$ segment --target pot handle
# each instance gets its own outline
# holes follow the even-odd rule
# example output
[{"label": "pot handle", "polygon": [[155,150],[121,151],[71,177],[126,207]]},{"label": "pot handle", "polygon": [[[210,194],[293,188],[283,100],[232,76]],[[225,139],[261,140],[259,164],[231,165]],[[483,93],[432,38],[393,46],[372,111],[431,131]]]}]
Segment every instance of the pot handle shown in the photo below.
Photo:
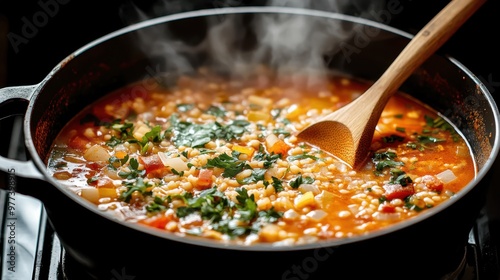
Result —
[{"label": "pot handle", "polygon": [[[19,86],[0,88],[0,120],[15,115],[24,115],[31,97],[38,85],[33,85],[29,86]],[[39,171],[31,160],[25,161],[21,161],[7,158],[0,155],[0,170],[8,173],[27,178],[39,179],[43,179],[43,174]],[[4,132],[0,130],[0,134]],[[3,135],[11,135],[7,133]]]}]

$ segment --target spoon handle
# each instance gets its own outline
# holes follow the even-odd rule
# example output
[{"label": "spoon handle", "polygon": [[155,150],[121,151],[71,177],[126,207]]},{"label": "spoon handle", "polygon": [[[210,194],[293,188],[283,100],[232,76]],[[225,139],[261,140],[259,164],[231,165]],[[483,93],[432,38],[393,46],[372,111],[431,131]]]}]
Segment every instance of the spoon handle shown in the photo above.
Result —
[{"label": "spoon handle", "polygon": [[418,32],[393,62],[365,94],[372,100],[379,99],[372,95],[383,95],[379,104],[385,104],[385,102],[401,85],[420,65],[444,44],[453,34],[486,0],[452,0]]}]

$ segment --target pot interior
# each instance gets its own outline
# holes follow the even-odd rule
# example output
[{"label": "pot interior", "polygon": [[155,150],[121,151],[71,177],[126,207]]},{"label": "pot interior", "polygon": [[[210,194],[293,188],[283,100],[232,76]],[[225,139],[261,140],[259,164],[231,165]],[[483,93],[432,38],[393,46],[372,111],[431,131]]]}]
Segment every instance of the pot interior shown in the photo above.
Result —
[{"label": "pot interior", "polygon": [[[248,9],[230,9],[228,13],[203,11],[171,16],[148,21],[110,34],[79,49],[53,70],[41,84],[32,101],[28,111],[29,137],[33,143],[28,146],[38,157],[33,159],[41,169],[45,168],[52,142],[66,123],[86,106],[110,92],[133,82],[142,81],[136,89],[138,95],[150,86],[146,81],[151,78],[158,79],[167,84],[173,82],[181,75],[194,73],[205,67],[232,78],[246,78],[254,69],[263,65],[280,75],[311,74],[317,78],[339,73],[368,81],[375,81],[390,64],[409,41],[409,35],[381,24],[338,14],[328,14],[311,11],[264,8],[260,10]],[[402,85],[401,90],[430,106],[456,125],[470,143],[477,164],[479,176],[484,176],[497,152],[497,110],[489,94],[466,68],[452,59],[435,54]]]}]

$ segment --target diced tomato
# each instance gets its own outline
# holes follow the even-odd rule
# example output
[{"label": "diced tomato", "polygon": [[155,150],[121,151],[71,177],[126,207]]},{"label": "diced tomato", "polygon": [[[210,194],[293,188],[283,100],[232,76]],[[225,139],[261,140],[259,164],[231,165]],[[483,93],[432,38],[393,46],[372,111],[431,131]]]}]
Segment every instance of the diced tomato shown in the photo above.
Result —
[{"label": "diced tomato", "polygon": [[103,166],[103,165],[96,162],[90,162],[86,163],[86,168],[87,166],[90,170],[95,171],[100,170]]},{"label": "diced tomato", "polygon": [[164,215],[159,215],[157,216],[156,216],[144,219],[145,220],[140,220],[139,223],[149,226],[161,229],[165,229],[166,225],[170,220],[170,218]]},{"label": "diced tomato", "polygon": [[155,155],[147,156],[140,156],[139,158],[139,162],[144,165],[145,171],[146,169],[146,174],[150,177],[159,177],[164,176],[168,171],[169,173],[169,168],[165,167],[163,163],[157,154],[153,154]]},{"label": "diced tomato", "polygon": [[198,175],[197,185],[197,189],[206,189],[210,187],[211,187],[213,180],[212,181],[213,170],[209,169],[201,169]]},{"label": "diced tomato", "polygon": [[69,141],[68,146],[73,149],[80,150],[84,150],[86,149],[86,145],[90,142],[86,137],[78,135],[76,135]]},{"label": "diced tomato", "polygon": [[395,206],[388,204],[382,204],[381,206],[380,204],[379,210],[384,213],[394,213],[395,211]]},{"label": "diced tomato", "polygon": [[443,190],[443,184],[437,177],[430,175],[426,175],[421,178],[421,183],[423,183],[428,189],[433,191],[440,192]]},{"label": "diced tomato", "polygon": [[395,198],[403,199],[415,193],[414,186],[410,185],[404,187],[400,184],[385,184],[383,187],[386,191],[384,195],[388,200],[397,199]]}]

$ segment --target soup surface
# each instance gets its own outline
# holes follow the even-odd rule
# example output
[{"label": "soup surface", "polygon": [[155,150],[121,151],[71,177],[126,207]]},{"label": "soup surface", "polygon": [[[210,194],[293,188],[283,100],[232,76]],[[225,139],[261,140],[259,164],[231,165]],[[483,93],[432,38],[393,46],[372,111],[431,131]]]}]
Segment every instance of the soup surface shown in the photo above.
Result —
[{"label": "soup surface", "polygon": [[401,93],[394,95],[386,107],[378,124],[371,147],[371,153],[364,167],[355,171],[331,155],[300,141],[295,135],[317,117],[337,109],[359,96],[369,85],[349,78],[333,77],[326,83],[313,85],[306,79],[277,80],[262,76],[249,80],[228,80],[206,74],[194,77],[181,77],[173,87],[149,82],[130,85],[108,95],[80,112],[61,132],[53,145],[47,166],[51,175],[76,193],[117,218],[181,235],[194,235],[241,244],[272,243],[279,245],[303,244],[326,239],[343,238],[366,234],[414,217],[451,198],[475,177],[475,164],[467,144],[459,133],[434,111]]}]

